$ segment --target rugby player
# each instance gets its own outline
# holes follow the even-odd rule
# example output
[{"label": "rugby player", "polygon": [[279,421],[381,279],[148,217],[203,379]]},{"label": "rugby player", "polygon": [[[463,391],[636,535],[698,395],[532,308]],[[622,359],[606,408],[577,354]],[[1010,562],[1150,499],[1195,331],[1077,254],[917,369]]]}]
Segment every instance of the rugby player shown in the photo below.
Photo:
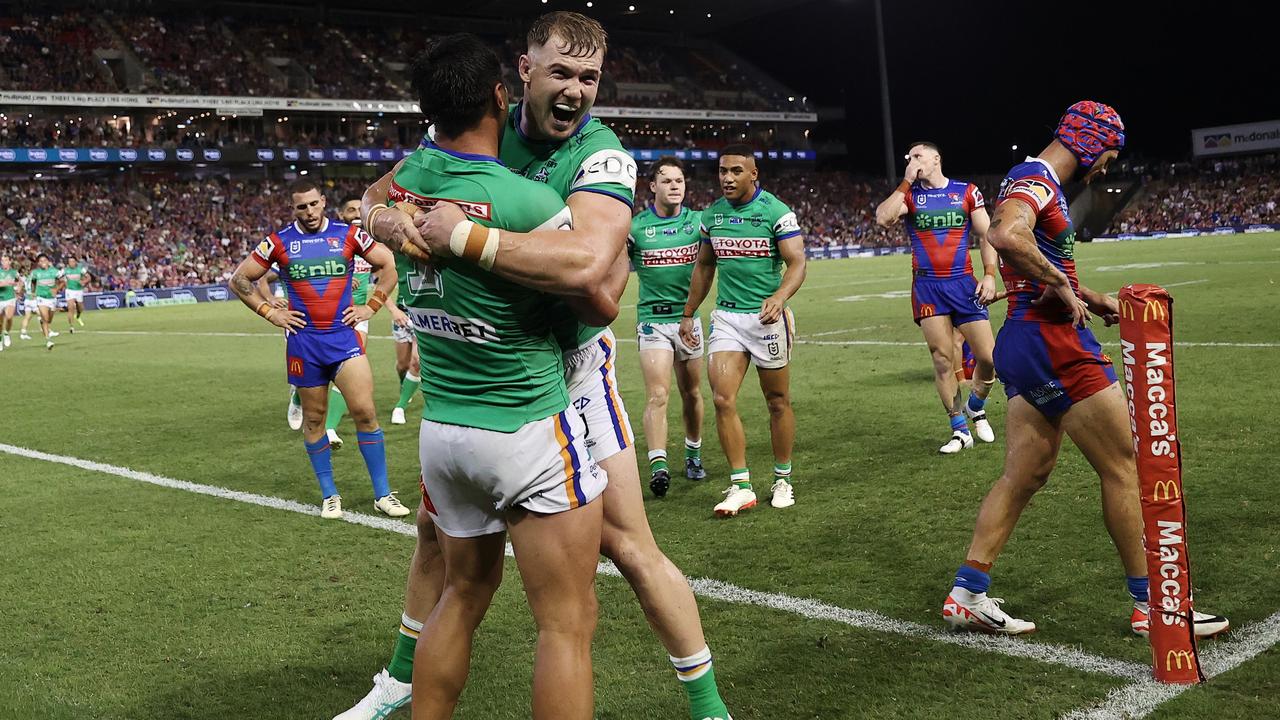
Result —
[{"label": "rugby player", "polygon": [[747,463],[745,433],[737,409],[737,396],[749,365],[755,365],[770,417],[771,444],[775,461],[771,505],[777,509],[795,505],[791,465],[795,426],[790,394],[790,358],[795,329],[794,319],[786,303],[800,289],[806,274],[804,240],[794,211],[758,184],[758,170],[751,147],[731,144],[720,152],[718,171],[723,195],[702,212],[702,241],[679,331],[686,344],[695,344],[695,313],[708,293],[715,274],[720,269],[716,309],[711,312],[708,374],[713,393],[718,435],[731,469],[730,484],[714,511],[718,517],[731,517],[757,504]]},{"label": "rugby player", "polygon": [[66,307],[69,332],[74,333],[76,325],[84,326],[82,318],[84,307],[83,299],[84,295],[84,285],[91,273],[87,267],[75,257],[68,258],[64,266],[63,273],[66,283],[65,295],[66,299]]},{"label": "rugby player", "polygon": [[52,337],[57,336],[52,330],[52,320],[56,310],[58,293],[62,291],[66,284],[63,273],[60,269],[53,267],[49,257],[40,252],[37,256],[37,267],[32,270],[29,275],[40,320],[41,329],[46,339],[46,348],[51,350],[53,346]]},{"label": "rugby player", "polygon": [[6,255],[0,257],[0,351],[11,346],[10,332],[13,324],[13,320],[19,297],[22,291],[22,282],[18,271],[13,267],[11,258]]},{"label": "rugby player", "polygon": [[[271,269],[254,283],[262,296],[270,301],[273,307],[281,309],[288,309],[289,303],[283,290],[285,283],[281,281],[278,272],[278,268],[273,262]],[[295,386],[289,383],[289,402],[287,406],[287,421],[290,428],[296,431],[301,430],[303,422],[303,414],[300,400]],[[276,291],[272,290],[272,283],[278,283]]]},{"label": "rugby player", "polygon": [[[995,438],[985,413],[985,403],[995,378],[992,354],[994,343],[986,306],[996,297],[995,277],[999,269],[996,252],[985,239],[990,224],[984,200],[976,185],[944,177],[939,149],[933,142],[921,141],[910,144],[904,181],[876,208],[876,222],[887,229],[902,218],[912,250],[913,271],[912,300],[914,320],[920,326],[933,361],[936,390],[949,419],[952,436],[938,451],[943,454],[953,454],[974,446],[967,420],[973,420],[975,433],[982,442],[993,442]],[[955,403],[958,390],[955,374],[956,360],[953,339],[954,330],[960,331],[976,358],[973,386],[967,402]],[[983,279],[974,280],[970,252],[970,235],[976,236],[984,268]]]},{"label": "rugby player", "polygon": [[398,278],[396,299],[389,309],[392,314],[392,332],[396,353],[396,369],[400,382],[400,395],[391,415],[391,424],[406,424],[405,412],[412,398],[419,392],[421,380],[418,349],[411,319],[407,315],[406,301],[411,295],[410,284],[419,285],[423,277],[416,272],[412,259],[402,253],[396,252],[395,257]]},{"label": "rugby player", "polygon": [[[304,417],[304,443],[323,496],[321,518],[341,518],[341,499],[334,482],[329,446],[323,426],[330,382],[344,388],[358,432],[359,445],[374,488],[375,507],[382,513],[398,518],[410,512],[395,498],[388,485],[383,433],[377,422],[372,395],[371,371],[360,339],[353,327],[367,320],[381,307],[395,280],[392,255],[353,225],[331,221],[325,217],[325,200],[316,183],[306,179],[293,182],[287,190],[296,222],[268,236],[236,269],[229,285],[241,300],[267,321],[287,331],[286,358],[287,378],[298,389]],[[381,275],[379,283],[366,304],[354,305],[351,298],[352,258],[362,254]],[[262,295],[256,283],[274,265],[280,269],[282,281],[289,285],[290,309],[277,309],[270,298]]]},{"label": "rugby player", "polygon": [[39,310],[36,298],[34,283],[31,274],[32,267],[28,263],[24,274],[19,276],[22,287],[23,302],[22,307],[23,318],[20,329],[20,339],[25,340],[32,339],[28,332],[29,322],[33,316],[38,316]]},{"label": "rugby player", "polygon": [[700,213],[683,205],[686,185],[683,162],[674,157],[662,157],[651,166],[648,180],[654,203],[633,218],[627,247],[639,284],[637,339],[647,398],[644,425],[651,476],[650,487],[655,496],[664,497],[671,483],[667,460],[667,407],[673,367],[681,397],[685,434],[685,476],[698,481],[707,477],[701,461],[703,405],[700,387],[704,352],[700,318],[692,319],[696,345],[686,346],[679,334],[680,313],[688,296],[690,280],[699,249]]},{"label": "rugby player", "polygon": [[[1056,462],[1064,432],[1076,444],[1100,478],[1104,522],[1121,559],[1133,604],[1131,629],[1144,636],[1149,629],[1148,584],[1138,477],[1126,401],[1111,362],[1086,324],[1091,311],[1111,325],[1119,321],[1117,299],[1083,286],[1077,276],[1073,250],[1075,234],[1062,184],[1080,176],[1086,184],[1102,176],[1125,144],[1124,125],[1114,109],[1096,101],[1082,101],[1071,106],[1060,120],[1053,141],[1039,154],[1014,167],[1003,181],[988,238],[999,254],[1010,308],[995,345],[995,363],[1009,399],[1004,471],[981,504],[971,544],[942,610],[943,619],[954,627],[1015,635],[1035,631],[1035,623],[1010,616],[1000,606],[1001,600],[988,597],[991,570],[1028,502],[1047,481]],[[1228,629],[1228,619],[1196,611],[1195,635],[1208,637]]]},{"label": "rugby player", "polygon": [[[347,406],[340,390],[336,387],[330,387],[329,403],[325,426],[331,450],[340,450],[344,443],[336,431],[342,417],[347,413]],[[357,305],[364,305],[368,297],[372,280],[372,269],[369,263],[362,257],[358,255],[354,258],[352,293],[352,302]],[[343,200],[339,205],[338,217],[342,222],[356,226],[361,225],[360,210],[360,197],[351,197]],[[368,324],[367,320],[353,326],[360,338],[361,345],[367,348]]]},{"label": "rugby player", "polygon": [[[492,271],[505,279],[549,293],[572,296],[573,312],[603,326],[612,320],[629,272],[625,249],[634,190],[635,166],[613,132],[588,114],[597,94],[607,37],[598,23],[577,13],[553,12],[536,19],[528,34],[528,52],[517,63],[524,83],[524,101],[510,109],[498,158],[522,176],[547,184],[565,199],[574,217],[574,229],[567,232],[501,233]],[[695,600],[682,573],[658,548],[647,522],[631,434],[613,373],[613,338],[606,328],[579,326],[566,307],[558,311],[557,338],[566,355],[567,387],[574,407],[585,416],[590,456],[607,471],[601,552],[613,560],[636,593],[646,617],[666,649],[688,697],[691,719],[729,717],[716,685],[711,655],[704,638]],[[419,509],[418,539],[409,575],[399,637],[389,666],[375,678],[374,688],[355,707],[339,716],[343,720],[368,720],[409,702],[415,639],[440,594],[444,570],[429,513]],[[452,233],[466,218],[454,204],[441,203],[420,218],[423,233],[402,213],[382,212],[370,219],[369,210],[386,202],[391,176],[376,182],[365,195],[366,228],[393,247],[436,248],[448,254]],[[591,282],[597,261],[613,264],[604,283]],[[555,254],[573,247],[576,242],[587,250],[559,261]]]}]

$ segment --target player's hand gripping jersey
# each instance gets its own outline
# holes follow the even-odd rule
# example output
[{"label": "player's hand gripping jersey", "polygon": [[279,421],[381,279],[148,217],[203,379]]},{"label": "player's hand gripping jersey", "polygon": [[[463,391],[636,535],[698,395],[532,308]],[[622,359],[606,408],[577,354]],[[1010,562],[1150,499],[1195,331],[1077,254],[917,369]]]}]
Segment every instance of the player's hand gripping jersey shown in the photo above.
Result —
[{"label": "player's hand gripping jersey", "polygon": [[[1026,162],[1015,166],[1001,184],[998,203],[1017,201],[1027,204],[1035,214],[1034,235],[1038,250],[1055,267],[1063,272],[1069,279],[1072,290],[1078,294],[1079,283],[1075,269],[1074,252],[1075,232],[1071,221],[1067,199],[1054,172],[1048,165],[1037,159],[1029,158]],[[1031,304],[1043,293],[1043,286],[1021,275],[1009,264],[1003,263],[1001,271],[1004,284],[1008,291],[1008,318],[1012,319],[1059,323],[1070,321],[1070,314],[1059,299],[1051,298],[1039,305]]]},{"label": "player's hand gripping jersey", "polygon": [[290,309],[303,313],[307,325],[289,336],[287,343],[287,370],[290,384],[301,387],[314,387],[331,382],[343,361],[363,354],[364,350],[357,333],[341,322],[344,311],[352,305],[352,277],[355,257],[364,256],[373,246],[373,240],[356,226],[325,219],[317,233],[308,233],[296,223],[268,236],[250,255],[266,270],[275,265],[281,280],[286,286]]}]

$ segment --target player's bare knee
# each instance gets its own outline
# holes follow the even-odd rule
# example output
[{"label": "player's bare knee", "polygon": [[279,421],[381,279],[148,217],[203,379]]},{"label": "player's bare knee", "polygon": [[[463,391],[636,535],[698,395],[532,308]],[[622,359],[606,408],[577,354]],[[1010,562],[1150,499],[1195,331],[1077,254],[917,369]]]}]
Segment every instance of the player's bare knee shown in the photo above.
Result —
[{"label": "player's bare knee", "polygon": [[791,399],[789,393],[781,392],[779,393],[771,392],[766,394],[765,398],[769,414],[775,417],[783,414],[789,411],[791,407]]},{"label": "player's bare knee", "polygon": [[648,393],[647,403],[650,408],[660,411],[665,411],[668,404],[669,388],[654,388]]},{"label": "player's bare knee", "polygon": [[713,401],[717,412],[724,413],[731,413],[736,412],[736,404],[737,400],[736,395],[730,395],[716,391],[713,394]]}]

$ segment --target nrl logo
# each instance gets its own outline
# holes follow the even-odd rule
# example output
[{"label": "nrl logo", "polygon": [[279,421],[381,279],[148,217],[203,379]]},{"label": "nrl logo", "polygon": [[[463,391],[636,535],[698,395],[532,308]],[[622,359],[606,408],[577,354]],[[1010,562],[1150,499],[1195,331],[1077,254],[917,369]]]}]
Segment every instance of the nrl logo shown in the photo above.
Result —
[{"label": "nrl logo", "polygon": [[720,213],[716,213],[714,216],[714,224],[718,226],[723,224],[723,220],[724,216]]},{"label": "nrl logo", "polygon": [[656,229],[653,227],[649,227],[645,229],[645,237],[653,239],[656,235]]}]

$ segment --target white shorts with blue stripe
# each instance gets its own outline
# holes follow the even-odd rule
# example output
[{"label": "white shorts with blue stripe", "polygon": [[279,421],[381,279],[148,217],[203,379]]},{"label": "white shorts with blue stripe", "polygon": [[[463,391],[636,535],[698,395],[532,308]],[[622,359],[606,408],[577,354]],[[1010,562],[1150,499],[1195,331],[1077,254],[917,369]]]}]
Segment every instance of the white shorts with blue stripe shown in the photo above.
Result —
[{"label": "white shorts with blue stripe", "polygon": [[611,330],[606,330],[578,349],[565,353],[566,383],[572,406],[580,415],[586,426],[586,445],[595,462],[601,462],[633,445],[634,437],[627,413],[618,389],[615,371],[617,341]]}]

